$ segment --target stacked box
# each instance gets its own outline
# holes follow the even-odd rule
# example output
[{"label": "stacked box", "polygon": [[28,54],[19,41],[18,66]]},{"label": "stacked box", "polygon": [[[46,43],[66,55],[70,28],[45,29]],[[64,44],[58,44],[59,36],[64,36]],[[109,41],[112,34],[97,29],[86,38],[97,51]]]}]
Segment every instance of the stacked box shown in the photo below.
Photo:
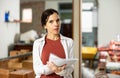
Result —
[{"label": "stacked box", "polygon": [[[31,52],[27,49],[21,49],[20,52],[21,54],[25,54],[29,52]],[[27,57],[22,57],[24,58],[20,58],[20,62],[22,62],[22,61],[27,59]]]},{"label": "stacked box", "polygon": [[28,69],[33,69],[33,60],[24,60],[22,63],[23,68]]},{"label": "stacked box", "polygon": [[[25,57],[22,57],[18,58],[10,59],[8,63],[8,68],[15,69],[21,69],[22,67],[22,61],[28,59]],[[10,56],[12,56],[21,55],[26,53],[30,51],[27,49],[22,49],[19,51],[20,50],[16,50],[10,51]]]},{"label": "stacked box", "polygon": [[[20,62],[20,58],[13,58],[15,59],[10,59],[8,63],[8,68],[13,69],[18,69],[22,68],[22,63]],[[15,56],[20,54],[21,52],[17,50],[12,50],[14,51],[10,51],[10,56]]]},{"label": "stacked box", "polygon": [[33,70],[23,69],[19,69],[21,70],[15,70],[17,71],[10,72],[10,78],[35,78],[35,76]]},{"label": "stacked box", "polygon": [[10,71],[8,69],[0,68],[0,78],[9,78],[9,73]]},{"label": "stacked box", "polygon": [[[14,51],[10,51],[10,56],[15,56],[19,54],[21,52],[17,50],[12,50]],[[10,62],[19,62],[19,58],[13,58],[15,59],[10,59],[9,63]]]},{"label": "stacked box", "polygon": [[28,50],[28,49],[22,49],[19,51],[23,54],[24,54],[31,51]]},{"label": "stacked box", "polygon": [[33,60],[32,54],[30,57],[29,55],[27,59],[29,60]]},{"label": "stacked box", "polygon": [[8,66],[8,62],[10,61],[6,60],[4,61],[0,61],[0,68],[7,68]]},{"label": "stacked box", "polygon": [[22,63],[20,62],[9,62],[8,64],[8,68],[13,69],[21,69],[22,67]]}]

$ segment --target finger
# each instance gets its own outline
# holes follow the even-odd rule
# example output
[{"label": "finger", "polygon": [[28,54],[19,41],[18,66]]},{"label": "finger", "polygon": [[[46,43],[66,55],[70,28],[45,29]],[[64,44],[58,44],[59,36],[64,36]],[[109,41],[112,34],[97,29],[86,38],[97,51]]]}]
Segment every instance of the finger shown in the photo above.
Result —
[{"label": "finger", "polygon": [[65,66],[60,67],[61,70],[64,70],[65,68]]},{"label": "finger", "polygon": [[63,68],[67,67],[66,66],[66,64],[61,67]]}]

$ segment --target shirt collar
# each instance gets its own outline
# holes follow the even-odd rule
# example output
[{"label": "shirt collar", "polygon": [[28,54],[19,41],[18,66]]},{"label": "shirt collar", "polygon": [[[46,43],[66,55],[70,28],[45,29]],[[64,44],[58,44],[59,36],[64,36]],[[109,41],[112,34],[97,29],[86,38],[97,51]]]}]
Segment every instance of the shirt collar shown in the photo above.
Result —
[{"label": "shirt collar", "polygon": [[[41,41],[45,41],[45,36],[48,34],[43,35],[43,37],[39,40]],[[65,39],[65,35],[64,37],[61,33],[60,36],[61,40],[64,40]]]}]

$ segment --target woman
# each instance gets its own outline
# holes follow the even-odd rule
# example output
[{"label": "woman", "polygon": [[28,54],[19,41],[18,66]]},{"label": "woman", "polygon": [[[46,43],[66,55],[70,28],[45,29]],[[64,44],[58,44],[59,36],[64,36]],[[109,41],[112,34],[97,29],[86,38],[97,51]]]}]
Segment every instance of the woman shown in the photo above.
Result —
[{"label": "woman", "polygon": [[65,66],[67,65],[59,66],[56,65],[52,62],[47,62],[49,61],[49,57],[50,53],[51,53],[61,58],[70,59],[68,58],[73,58],[73,40],[70,38],[64,36],[59,33],[60,29],[60,19],[59,15],[57,11],[53,9],[49,9],[45,10],[42,14],[41,18],[41,22],[42,26],[46,29],[47,33],[41,38],[34,41],[33,50],[33,65],[34,71],[36,75],[36,78],[72,78],[72,75],[71,75],[73,71],[73,65],[72,65],[68,67]]}]

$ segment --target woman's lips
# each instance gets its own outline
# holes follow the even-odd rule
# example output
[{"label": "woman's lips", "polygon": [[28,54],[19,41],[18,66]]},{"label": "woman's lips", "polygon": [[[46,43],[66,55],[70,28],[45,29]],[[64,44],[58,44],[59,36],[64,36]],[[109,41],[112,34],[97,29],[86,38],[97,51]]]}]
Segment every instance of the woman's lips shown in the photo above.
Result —
[{"label": "woman's lips", "polygon": [[53,29],[58,31],[60,29],[58,28]]}]

